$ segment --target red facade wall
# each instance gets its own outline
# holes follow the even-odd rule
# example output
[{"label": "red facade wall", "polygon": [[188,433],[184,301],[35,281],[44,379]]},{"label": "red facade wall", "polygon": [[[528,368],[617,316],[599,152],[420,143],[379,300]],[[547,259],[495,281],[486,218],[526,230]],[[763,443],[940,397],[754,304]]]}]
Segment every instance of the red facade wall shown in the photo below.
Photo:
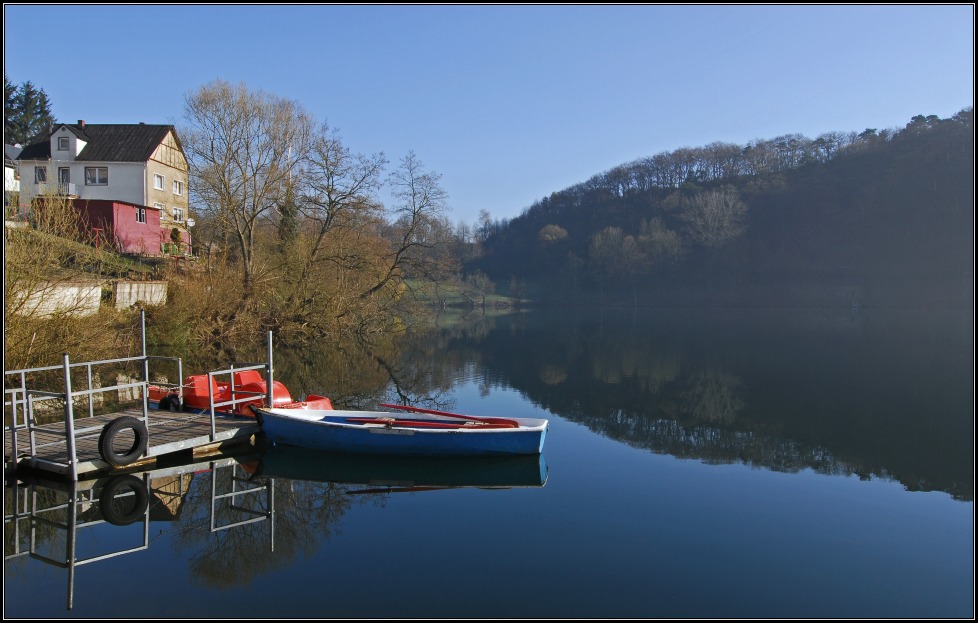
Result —
[{"label": "red facade wall", "polygon": [[[84,200],[73,200],[81,215],[87,220],[90,228],[100,228],[102,235],[113,243],[119,252],[153,256],[158,256],[162,254],[161,242],[169,241],[169,230],[162,230],[160,224],[160,210],[119,201],[103,200]],[[145,222],[138,222],[137,217],[140,208],[145,212]]]}]

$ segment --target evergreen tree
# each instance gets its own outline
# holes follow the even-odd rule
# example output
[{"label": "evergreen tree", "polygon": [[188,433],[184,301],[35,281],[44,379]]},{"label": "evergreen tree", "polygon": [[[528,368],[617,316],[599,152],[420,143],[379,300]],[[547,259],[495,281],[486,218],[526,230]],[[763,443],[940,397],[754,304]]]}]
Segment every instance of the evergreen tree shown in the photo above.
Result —
[{"label": "evergreen tree", "polygon": [[4,96],[5,100],[4,105],[4,135],[6,143],[11,144],[15,142],[12,137],[12,121],[15,115],[15,97],[17,92],[17,88],[5,73]]},{"label": "evergreen tree", "polygon": [[49,98],[43,89],[39,89],[30,81],[23,82],[16,90],[5,76],[5,113],[4,126],[5,142],[9,144],[18,144],[25,145],[46,131],[54,122]]},{"label": "evergreen tree", "polygon": [[299,233],[298,207],[296,203],[293,185],[290,181],[287,185],[285,196],[278,206],[280,217],[278,230],[281,246],[284,249],[292,245],[298,237]]}]

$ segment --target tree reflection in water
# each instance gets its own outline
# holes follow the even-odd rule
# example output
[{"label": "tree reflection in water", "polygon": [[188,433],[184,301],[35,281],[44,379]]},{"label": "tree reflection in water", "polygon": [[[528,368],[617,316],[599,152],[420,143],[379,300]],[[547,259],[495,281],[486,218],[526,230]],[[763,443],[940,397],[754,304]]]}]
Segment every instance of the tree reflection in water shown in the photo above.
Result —
[{"label": "tree reflection in water", "polygon": [[685,412],[694,420],[703,422],[719,424],[732,424],[737,418],[737,414],[746,406],[740,395],[743,390],[742,383],[736,376],[712,366],[692,375],[688,388],[684,393]]},{"label": "tree reflection in water", "polygon": [[207,586],[218,588],[246,585],[267,572],[291,567],[297,559],[304,557],[333,536],[345,514],[355,505],[371,504],[385,506],[388,495],[353,496],[348,494],[355,488],[351,485],[259,477],[249,481],[247,487],[255,493],[236,496],[232,500],[218,501],[215,505],[214,525],[222,526],[270,513],[267,487],[274,487],[274,521],[254,521],[211,533],[211,478],[216,491],[226,491],[232,488],[234,479],[242,477],[231,470],[218,470],[195,478],[183,505],[191,512],[180,518],[176,531],[175,548],[185,554],[190,564],[190,572]]}]

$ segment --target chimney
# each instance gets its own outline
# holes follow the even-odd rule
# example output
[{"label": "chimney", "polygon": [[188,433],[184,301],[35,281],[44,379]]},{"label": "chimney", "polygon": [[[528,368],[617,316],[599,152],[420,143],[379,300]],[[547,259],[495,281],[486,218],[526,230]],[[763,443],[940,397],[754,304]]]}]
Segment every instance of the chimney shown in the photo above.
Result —
[{"label": "chimney", "polygon": [[83,129],[85,126],[85,122],[83,119],[79,119],[77,125],[81,128]]}]

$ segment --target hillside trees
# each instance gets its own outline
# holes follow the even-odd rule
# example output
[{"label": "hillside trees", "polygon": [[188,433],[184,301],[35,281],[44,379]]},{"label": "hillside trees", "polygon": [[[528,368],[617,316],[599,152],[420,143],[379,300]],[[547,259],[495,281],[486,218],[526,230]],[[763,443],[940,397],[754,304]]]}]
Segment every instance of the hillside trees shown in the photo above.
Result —
[{"label": "hillside trees", "polygon": [[731,185],[716,189],[708,190],[691,195],[683,200],[681,218],[685,224],[688,235],[695,242],[711,249],[718,248],[744,232],[746,225],[747,206],[740,198],[738,193]]},{"label": "hillside trees", "polygon": [[[961,300],[973,266],[973,109],[969,107],[945,120],[932,115],[915,115],[903,129],[867,129],[862,132],[827,132],[812,140],[794,133],[741,146],[719,143],[661,153],[621,165],[539,200],[484,241],[482,255],[467,262],[466,271],[480,270],[495,279],[526,278],[548,287],[555,297],[570,298],[568,287],[581,284],[597,290],[596,275],[605,274],[619,282],[646,283],[651,298],[657,287],[707,296],[736,295],[751,286],[768,293],[770,286],[850,290],[877,284],[893,291],[893,296],[911,297],[926,287],[934,291],[933,300]],[[651,270],[642,262],[625,262],[634,268],[627,274],[605,270],[629,250],[628,237],[633,237],[642,258],[654,257],[640,241],[657,239],[670,250]],[[621,248],[614,249],[598,241],[608,237],[608,227],[621,230]]]}]

